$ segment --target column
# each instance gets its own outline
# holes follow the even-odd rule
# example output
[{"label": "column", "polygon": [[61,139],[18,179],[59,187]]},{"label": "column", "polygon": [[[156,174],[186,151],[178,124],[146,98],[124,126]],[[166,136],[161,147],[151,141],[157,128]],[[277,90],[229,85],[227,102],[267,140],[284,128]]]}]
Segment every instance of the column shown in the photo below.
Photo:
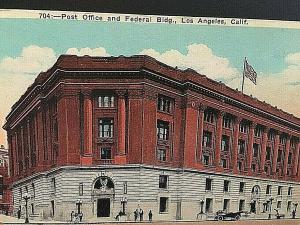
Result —
[{"label": "column", "polygon": [[84,94],[83,101],[83,117],[84,140],[83,157],[81,157],[81,164],[84,165],[91,165],[92,163],[92,154],[93,140],[92,135],[93,131],[92,127],[93,123],[92,118],[92,100],[90,95],[88,94]]},{"label": "column", "polygon": [[[118,164],[122,164],[122,165],[127,163],[126,150],[126,97],[127,91],[125,90],[117,90],[116,92],[118,99],[117,107],[118,115],[118,121],[117,125],[118,129],[117,140],[117,153],[115,157],[115,163]],[[140,100],[134,100],[137,101],[140,105],[141,101],[142,100],[138,99]],[[138,95],[140,94],[138,93],[134,93]],[[140,108],[140,110],[144,110],[142,109]],[[142,131],[143,130],[139,131],[142,132]]]},{"label": "column", "polygon": [[247,172],[250,176],[252,172],[251,169],[252,162],[253,150],[254,136],[254,132],[256,125],[256,123],[252,122],[251,121],[249,132],[248,138],[247,153],[246,167],[247,171]]},{"label": "column", "polygon": [[31,143],[30,139],[31,141],[30,133],[31,135],[30,130],[30,120],[28,120],[26,124],[27,124],[26,127],[27,131],[27,135],[28,149],[28,156],[27,154],[28,160],[28,166],[29,168],[32,167],[31,156],[32,146],[31,148]]},{"label": "column", "polygon": [[264,169],[266,154],[266,149],[267,145],[268,137],[269,128],[267,127],[266,126],[263,132],[262,141],[261,151],[260,158],[260,172],[263,173],[264,173]]},{"label": "column", "polygon": [[124,94],[120,94],[118,97],[118,154],[120,155],[124,155],[126,154],[125,149],[126,148],[125,144],[126,126],[126,113],[125,98]]},{"label": "column", "polygon": [[200,163],[201,164],[202,164],[203,148],[202,144],[203,138],[204,119],[204,112],[207,107],[201,103],[200,108],[198,120],[198,139],[197,143],[198,151],[197,149],[198,154],[197,159]]},{"label": "column", "polygon": [[217,169],[217,170],[221,169],[220,164],[221,146],[222,136],[222,132],[223,118],[224,112],[220,111],[217,114],[216,134],[215,152],[215,165]]},{"label": "column", "polygon": [[43,128],[44,124],[43,123],[43,118],[41,106],[40,106],[37,112],[36,117],[36,131],[37,131],[36,135],[37,145],[36,149],[37,155],[37,164],[38,170],[42,170],[42,169],[44,165],[44,138],[43,133],[44,135]]},{"label": "column", "polygon": [[293,159],[292,175],[294,178],[297,174],[298,162],[299,158],[300,142],[300,140],[298,139],[296,147],[295,152]]},{"label": "column", "polygon": [[290,142],[291,138],[290,134],[287,138],[287,140],[285,146],[285,156],[284,160],[283,175],[285,176],[287,175],[288,163],[288,158],[290,150]]},{"label": "column", "polygon": [[239,129],[240,123],[242,119],[240,117],[236,117],[234,121],[233,139],[232,157],[231,162],[232,160],[231,167],[234,173],[236,173],[238,172],[237,168],[238,150],[239,131]]},{"label": "column", "polygon": [[279,140],[280,136],[278,130],[276,133],[274,146],[273,153],[272,169],[272,173],[275,174],[276,174],[277,160],[278,154]]}]

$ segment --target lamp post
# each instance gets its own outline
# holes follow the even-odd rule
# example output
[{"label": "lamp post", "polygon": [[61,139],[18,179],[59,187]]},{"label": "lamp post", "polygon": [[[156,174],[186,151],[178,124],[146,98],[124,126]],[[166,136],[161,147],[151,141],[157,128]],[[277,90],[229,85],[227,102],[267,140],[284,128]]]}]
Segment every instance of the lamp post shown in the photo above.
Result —
[{"label": "lamp post", "polygon": [[23,197],[23,198],[25,201],[25,223],[29,223],[28,212],[28,200],[29,200],[31,196],[27,193],[25,193]]},{"label": "lamp post", "polygon": [[204,200],[202,198],[200,201],[200,205],[201,209],[200,214],[203,214],[203,212]]},{"label": "lamp post", "polygon": [[82,202],[79,198],[76,202],[76,205],[78,210],[78,214],[82,213],[81,212],[81,208]]},{"label": "lamp post", "polygon": [[275,199],[272,197],[268,200],[270,200],[270,207],[268,219],[271,219],[271,215],[272,205],[272,201]]},{"label": "lamp post", "polygon": [[127,202],[127,198],[126,197],[122,197],[121,200],[122,208],[122,212],[124,216],[125,214],[125,206]]}]

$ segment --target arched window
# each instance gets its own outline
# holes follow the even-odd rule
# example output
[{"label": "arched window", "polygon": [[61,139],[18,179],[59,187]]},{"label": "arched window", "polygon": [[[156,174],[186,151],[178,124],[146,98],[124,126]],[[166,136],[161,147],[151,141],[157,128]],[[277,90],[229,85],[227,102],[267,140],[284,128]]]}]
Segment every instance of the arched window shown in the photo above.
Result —
[{"label": "arched window", "polygon": [[112,189],[114,188],[114,184],[112,180],[111,179],[111,178],[105,176],[103,177],[99,177],[96,181],[94,185],[94,189]]}]

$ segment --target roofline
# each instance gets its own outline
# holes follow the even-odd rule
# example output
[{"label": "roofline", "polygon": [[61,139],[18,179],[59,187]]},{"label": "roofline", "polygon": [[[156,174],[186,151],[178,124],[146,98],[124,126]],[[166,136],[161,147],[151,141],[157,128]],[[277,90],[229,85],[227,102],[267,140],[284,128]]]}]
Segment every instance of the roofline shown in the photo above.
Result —
[{"label": "roofline", "polygon": [[[190,71],[195,75],[198,75],[207,79],[217,84],[219,84],[218,82],[198,73],[191,69],[181,70],[170,66],[158,61],[150,56],[142,55],[136,55],[128,57],[121,56],[117,57],[96,57],[84,56],[80,57],[72,55],[61,55],[56,62],[45,74],[49,74],[42,84],[38,84],[35,79],[34,83],[29,87],[34,86],[31,90],[27,90],[20,98],[15,104],[17,105],[12,108],[11,112],[7,115],[5,123],[3,127],[5,130],[7,122],[14,113],[23,103],[30,95],[33,92],[39,87],[44,87],[55,75],[59,71],[65,72],[82,73],[89,72],[87,73],[102,72],[135,72],[146,71],[155,75],[160,76],[157,71],[153,72],[148,69],[144,62],[149,62],[153,61],[157,64],[161,65],[167,69],[179,71],[183,73]],[[120,59],[124,58],[128,60],[135,58],[143,59],[142,64],[136,67],[136,69],[126,70],[80,70],[80,68],[74,70],[74,68],[69,70],[67,68],[59,67],[66,58],[73,58],[75,57],[78,59],[83,59],[85,58],[95,60],[102,60],[102,61],[114,59]],[[254,101],[258,101],[258,104],[262,104],[266,106],[271,106],[275,113],[283,113],[287,115],[285,116],[293,117],[293,119],[299,120],[299,124],[295,121],[284,119],[282,116],[267,112],[256,107],[252,104],[246,103],[242,101],[239,101],[232,97],[221,93],[216,89],[209,89],[204,85],[196,84],[190,80],[185,81],[187,82],[180,81],[163,76],[163,77],[169,81],[174,82],[178,85],[184,86],[187,83],[193,84],[192,85],[201,87],[202,89],[206,89],[215,93],[224,98],[224,97],[234,101],[238,101],[239,104],[245,105],[256,110],[267,114],[275,118],[285,122],[293,125],[300,126],[300,119],[292,114],[286,112],[250,96],[243,94],[242,99],[247,97]],[[222,83],[225,87],[237,94],[242,94],[238,91],[233,89]],[[145,66],[145,68],[142,67]]]}]

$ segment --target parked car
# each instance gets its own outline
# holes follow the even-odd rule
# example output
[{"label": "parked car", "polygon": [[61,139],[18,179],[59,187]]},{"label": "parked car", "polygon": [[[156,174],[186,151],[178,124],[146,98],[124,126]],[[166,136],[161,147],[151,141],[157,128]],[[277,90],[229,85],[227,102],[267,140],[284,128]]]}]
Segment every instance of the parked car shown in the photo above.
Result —
[{"label": "parked car", "polygon": [[214,220],[220,220],[218,221],[227,220],[239,220],[241,217],[241,212],[231,212],[227,213],[222,211],[218,211],[216,214],[216,217],[215,215]]}]

